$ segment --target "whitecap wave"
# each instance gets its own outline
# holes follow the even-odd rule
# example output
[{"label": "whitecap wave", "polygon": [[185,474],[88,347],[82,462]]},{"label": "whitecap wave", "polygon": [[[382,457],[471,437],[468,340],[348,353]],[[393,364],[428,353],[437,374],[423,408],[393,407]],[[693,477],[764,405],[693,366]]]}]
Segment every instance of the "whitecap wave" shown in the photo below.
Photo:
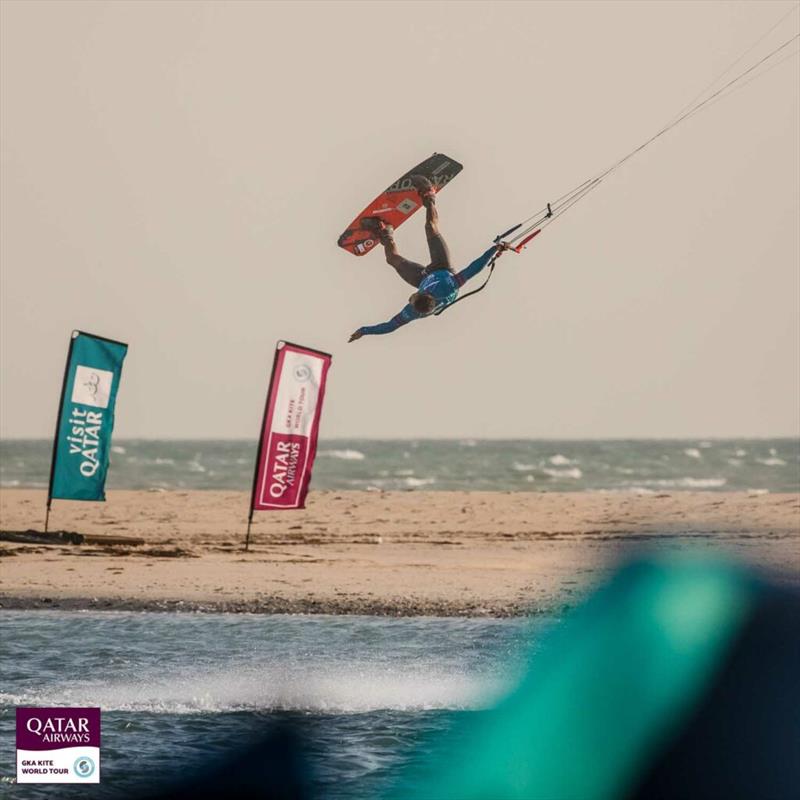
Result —
[{"label": "whitecap wave", "polygon": [[581,470],[577,467],[575,467],[568,469],[543,469],[544,473],[553,478],[567,478],[576,480],[582,478],[583,474]]},{"label": "whitecap wave", "polygon": [[402,481],[407,487],[412,488],[418,488],[420,487],[434,484],[437,480],[434,478],[421,478],[407,477]]},{"label": "whitecap wave", "polygon": [[126,449],[124,447],[120,446],[112,446],[111,448],[111,452],[118,454],[124,454],[126,453]]},{"label": "whitecap wave", "polygon": [[697,448],[687,448],[683,451],[686,456],[698,459],[702,458],[702,454],[700,452]]},{"label": "whitecap wave", "polygon": [[360,461],[366,458],[365,454],[359,451],[351,449],[335,449],[331,450],[322,450],[318,452],[318,456],[323,456],[345,460],[356,460]]},{"label": "whitecap wave", "polygon": [[569,465],[577,462],[575,462],[561,454],[557,454],[549,458],[550,463],[554,465],[559,466]]},{"label": "whitecap wave", "polygon": [[755,459],[759,463],[768,466],[785,466],[787,462],[780,458],[773,456],[765,459]]},{"label": "whitecap wave", "polygon": [[519,471],[527,472],[537,469],[536,465],[532,464],[528,464],[520,462],[514,461],[512,465],[513,469]]}]

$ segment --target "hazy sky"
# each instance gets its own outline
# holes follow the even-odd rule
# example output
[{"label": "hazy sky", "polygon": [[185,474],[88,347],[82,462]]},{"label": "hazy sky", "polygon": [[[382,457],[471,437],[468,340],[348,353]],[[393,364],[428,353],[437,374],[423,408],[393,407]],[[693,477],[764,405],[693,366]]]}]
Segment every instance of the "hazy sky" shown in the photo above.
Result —
[{"label": "hazy sky", "polygon": [[[51,437],[69,334],[74,327],[130,343],[117,406],[117,437],[257,437],[275,340],[284,338],[333,352],[322,436],[405,437],[441,436],[576,437],[800,435],[798,57],[788,61],[657,141],[540,236],[522,256],[505,256],[488,290],[437,318],[347,345],[352,330],[393,316],[410,293],[377,251],[359,260],[336,247],[337,237],[358,210],[401,173],[436,150],[462,161],[466,169],[439,197],[442,227],[459,266],[476,257],[499,232],[612,162],[651,135],[791,7],[791,2],[500,3],[2,2],[2,280],[0,435]],[[401,252],[422,261],[426,251],[420,214],[397,232]],[[795,12],[741,66],[798,32]]]}]

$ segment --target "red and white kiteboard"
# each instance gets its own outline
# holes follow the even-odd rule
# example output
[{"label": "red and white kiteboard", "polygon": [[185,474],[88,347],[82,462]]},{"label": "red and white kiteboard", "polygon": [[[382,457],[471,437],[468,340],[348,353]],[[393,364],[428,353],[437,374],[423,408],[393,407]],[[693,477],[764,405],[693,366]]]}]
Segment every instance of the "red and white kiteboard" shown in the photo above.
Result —
[{"label": "red and white kiteboard", "polygon": [[338,245],[357,256],[363,256],[379,243],[375,234],[361,228],[361,220],[366,217],[378,217],[396,229],[422,206],[419,196],[411,181],[411,175],[423,175],[432,182],[437,192],[446,185],[463,169],[463,165],[443,154],[435,153],[408,171],[383,192],[358,215],[339,238]]}]

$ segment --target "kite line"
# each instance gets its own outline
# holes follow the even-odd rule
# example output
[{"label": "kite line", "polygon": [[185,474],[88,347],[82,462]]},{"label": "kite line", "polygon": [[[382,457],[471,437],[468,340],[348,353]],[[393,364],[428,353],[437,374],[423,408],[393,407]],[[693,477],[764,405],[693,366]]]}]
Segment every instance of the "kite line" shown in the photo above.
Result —
[{"label": "kite line", "polygon": [[[781,62],[797,55],[800,51],[796,51],[781,59],[775,61],[776,57],[800,38],[800,34],[796,34],[778,46],[754,64],[737,75],[700,102],[693,101],[665,126],[641,144],[600,173],[590,178],[497,237],[496,241],[505,243],[518,253],[537,235],[547,226],[594,190],[601,182],[634,156],[643,150],[659,138],[721,97],[727,91],[726,96],[766,73],[766,69],[742,83],[744,79],[760,67],[772,61],[769,70]],[[787,14],[742,55],[710,85],[716,84],[721,77],[725,75],[770,32],[784,19]],[[707,87],[699,96],[703,96],[708,91]],[[795,6],[790,11],[795,11],[799,6]]]},{"label": "kite line", "polygon": [[[546,227],[561,216],[596,188],[609,176],[637,154],[668,132],[704,109],[764,75],[785,61],[798,55],[799,50],[785,54],[785,50],[800,38],[800,34],[796,34],[782,43],[706,97],[705,95],[727,75],[791,14],[800,9],[800,4],[796,4],[780,17],[776,22],[687,104],[665,125],[649,138],[601,172],[585,181],[497,236],[494,242],[518,254]],[[435,313],[440,314],[457,303],[482,291],[488,284],[492,276],[497,259],[504,250],[499,250],[488,264],[488,273],[484,282],[476,289],[461,296]],[[761,66],[766,68],[753,75]]]}]

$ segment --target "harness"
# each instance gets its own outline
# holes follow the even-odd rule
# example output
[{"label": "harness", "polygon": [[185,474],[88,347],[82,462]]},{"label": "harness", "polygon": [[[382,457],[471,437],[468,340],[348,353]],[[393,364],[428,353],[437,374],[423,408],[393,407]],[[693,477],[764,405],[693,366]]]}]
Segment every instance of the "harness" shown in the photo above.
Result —
[{"label": "harness", "polygon": [[[451,303],[444,306],[434,312],[434,315],[439,315],[459,302],[473,296],[485,289],[491,279],[498,258],[502,254],[503,250],[498,250],[487,264],[488,272],[486,279],[479,287],[459,297]],[[542,231],[541,224],[534,232],[524,237],[516,247],[509,248],[519,254],[526,244]],[[504,241],[506,237],[518,230],[522,226],[521,222],[503,233],[495,237],[494,241],[497,245]],[[550,203],[548,203],[545,219],[553,218],[553,213],[551,209]]]}]

